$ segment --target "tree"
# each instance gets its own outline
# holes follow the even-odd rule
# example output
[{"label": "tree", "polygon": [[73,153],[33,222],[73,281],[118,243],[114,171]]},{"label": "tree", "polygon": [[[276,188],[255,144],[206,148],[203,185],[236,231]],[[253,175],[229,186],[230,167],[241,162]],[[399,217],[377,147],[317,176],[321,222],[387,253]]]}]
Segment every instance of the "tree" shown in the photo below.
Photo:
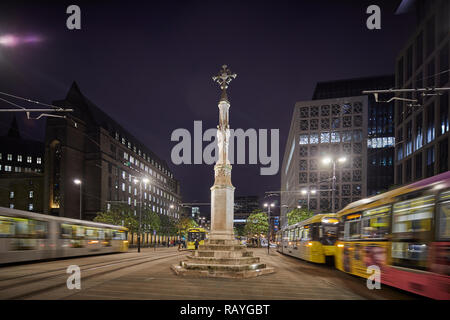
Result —
[{"label": "tree", "polygon": [[142,220],[141,231],[144,233],[153,233],[154,229],[155,231],[159,230],[161,222],[160,219],[159,215],[151,210],[149,210],[151,209],[147,207],[142,209]]},{"label": "tree", "polygon": [[268,216],[265,212],[257,210],[255,210],[248,218],[244,229],[246,234],[249,235],[249,238],[255,236],[253,235],[257,235],[258,239],[258,246],[260,246],[260,242],[261,234],[267,234],[269,226],[268,220]]},{"label": "tree", "polygon": [[292,225],[296,223],[300,222],[313,216],[313,212],[305,208],[296,208],[291,211],[287,213],[288,223],[288,225]]},{"label": "tree", "polygon": [[159,215],[148,208],[143,208],[142,211],[142,223],[141,227],[143,232],[151,233],[154,230],[158,230],[160,227],[160,219]]},{"label": "tree", "polygon": [[187,237],[187,230],[190,228],[197,227],[198,225],[196,221],[195,223],[195,220],[189,217],[183,217],[185,218],[181,218],[176,224],[176,227],[178,231],[178,233],[182,236]]},{"label": "tree", "polygon": [[160,227],[159,229],[161,233],[168,236],[175,235],[176,235],[177,231],[177,227],[174,219],[166,215],[161,215],[160,218]]},{"label": "tree", "polygon": [[120,225],[126,227],[131,234],[138,232],[139,224],[138,218],[134,214],[134,210],[129,205],[121,203],[116,204],[112,204],[109,210],[105,209],[104,211],[98,212],[96,217],[94,219],[95,222],[108,223],[106,224]]},{"label": "tree", "polygon": [[241,237],[246,236],[245,227],[245,225],[243,224],[236,224],[234,228],[235,237],[236,236]]}]

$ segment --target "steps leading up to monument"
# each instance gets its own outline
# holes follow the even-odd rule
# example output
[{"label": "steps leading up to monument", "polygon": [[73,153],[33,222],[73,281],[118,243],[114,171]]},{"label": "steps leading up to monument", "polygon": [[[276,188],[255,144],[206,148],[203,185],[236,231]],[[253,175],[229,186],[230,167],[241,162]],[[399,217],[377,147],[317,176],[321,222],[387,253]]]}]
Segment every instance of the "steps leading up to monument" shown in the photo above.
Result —
[{"label": "steps leading up to monument", "polygon": [[224,271],[212,269],[208,270],[192,269],[186,269],[179,265],[172,265],[171,268],[177,275],[182,276],[197,277],[206,278],[204,277],[220,278],[241,279],[250,278],[272,273],[274,272],[274,268],[270,267],[266,267],[261,269],[248,270],[238,271]]},{"label": "steps leading up to monument", "polygon": [[233,250],[234,251],[216,250],[199,250],[194,252],[194,256],[201,257],[205,257],[226,258],[230,258],[249,257],[253,257],[253,252],[251,251],[241,250],[237,251]]},{"label": "steps leading up to monument", "polygon": [[216,265],[218,264],[237,265],[252,264],[259,263],[260,259],[259,257],[234,257],[228,258],[230,257],[224,258],[209,257],[187,256],[187,257],[188,261],[193,263],[200,264],[211,264]]}]

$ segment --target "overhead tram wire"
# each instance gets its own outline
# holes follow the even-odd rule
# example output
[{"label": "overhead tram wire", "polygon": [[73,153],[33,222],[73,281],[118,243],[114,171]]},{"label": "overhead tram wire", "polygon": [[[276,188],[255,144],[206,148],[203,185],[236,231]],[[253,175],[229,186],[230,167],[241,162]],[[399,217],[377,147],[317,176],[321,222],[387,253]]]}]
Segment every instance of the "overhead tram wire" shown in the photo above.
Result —
[{"label": "overhead tram wire", "polygon": [[[63,116],[45,113],[46,112],[73,112],[73,109],[68,109],[37,101],[31,99],[25,98],[0,91],[0,95],[2,95],[20,100],[25,101],[29,103],[36,104],[44,106],[49,108],[35,109],[28,109],[6,99],[0,98],[0,100],[14,106],[20,109],[0,109],[0,112],[26,112],[27,119],[37,120],[43,117],[49,117],[66,118],[66,115]],[[42,112],[37,118],[30,117],[30,112]]]}]

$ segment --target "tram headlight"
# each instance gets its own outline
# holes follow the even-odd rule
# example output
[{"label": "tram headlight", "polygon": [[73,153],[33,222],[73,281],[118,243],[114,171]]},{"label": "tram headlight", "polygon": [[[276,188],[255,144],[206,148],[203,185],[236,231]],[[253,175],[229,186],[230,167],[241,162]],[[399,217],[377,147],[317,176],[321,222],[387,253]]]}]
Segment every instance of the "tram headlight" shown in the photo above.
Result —
[{"label": "tram headlight", "polygon": [[344,244],[338,244],[337,247],[342,248],[344,247]]},{"label": "tram headlight", "polygon": [[312,246],[314,244],[312,242],[308,242],[307,244],[308,246]]}]

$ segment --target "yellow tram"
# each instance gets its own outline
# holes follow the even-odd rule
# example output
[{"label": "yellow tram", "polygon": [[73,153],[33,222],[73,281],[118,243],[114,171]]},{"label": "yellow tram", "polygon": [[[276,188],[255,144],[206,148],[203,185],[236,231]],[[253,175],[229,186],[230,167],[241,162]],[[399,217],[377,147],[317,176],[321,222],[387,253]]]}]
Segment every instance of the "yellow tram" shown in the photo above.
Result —
[{"label": "yellow tram", "polygon": [[333,261],[335,250],[334,244],[337,239],[339,220],[336,214],[318,214],[310,218],[288,227],[284,229],[277,234],[277,250],[284,254],[293,256],[305,260],[316,263],[325,263]]},{"label": "yellow tram", "polygon": [[194,250],[195,248],[195,242],[197,238],[199,242],[199,245],[203,245],[205,240],[207,236],[207,230],[201,227],[195,227],[193,228],[189,228],[187,234],[188,232],[187,239],[187,249],[190,250]]},{"label": "yellow tram", "polygon": [[450,269],[448,255],[450,244],[450,172],[446,172],[379,195],[357,201],[348,205],[337,214],[340,221],[339,239],[336,243],[336,268],[342,271],[366,278],[373,273],[368,271],[368,267],[379,267],[382,283],[435,299],[450,300]]}]

